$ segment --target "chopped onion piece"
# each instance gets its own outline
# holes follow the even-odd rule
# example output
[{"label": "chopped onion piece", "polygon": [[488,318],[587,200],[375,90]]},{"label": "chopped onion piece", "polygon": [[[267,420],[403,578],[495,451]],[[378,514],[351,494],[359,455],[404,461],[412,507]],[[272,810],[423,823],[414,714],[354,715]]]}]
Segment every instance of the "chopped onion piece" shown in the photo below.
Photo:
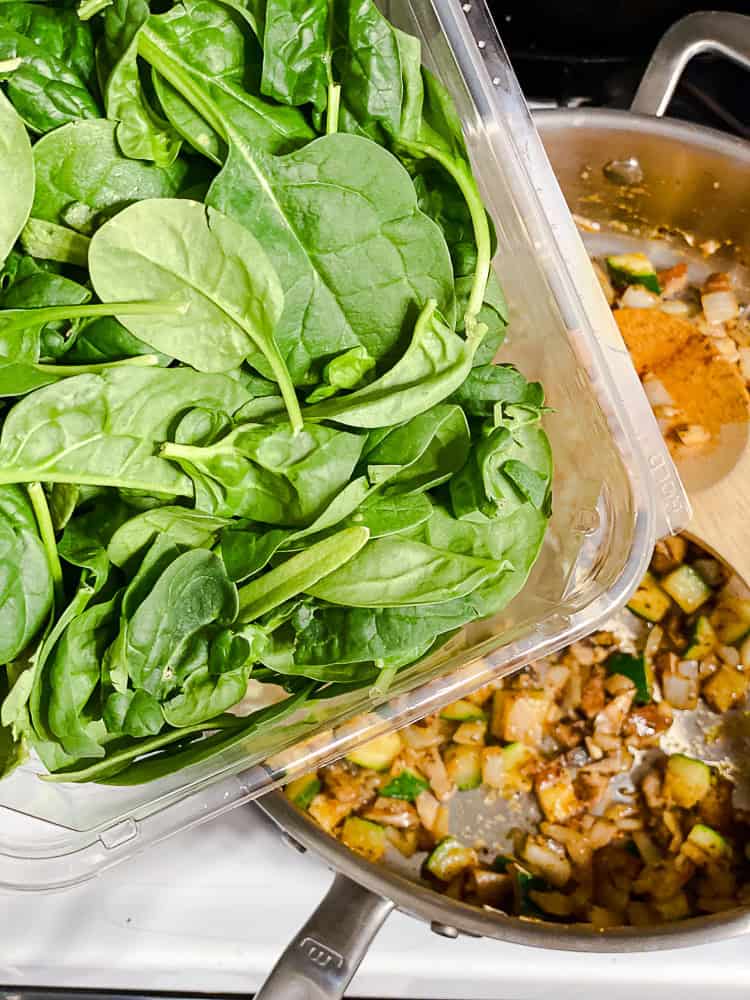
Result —
[{"label": "chopped onion piece", "polygon": [[688,303],[681,300],[668,300],[662,302],[660,306],[661,311],[671,315],[682,316],[686,317],[690,315],[690,307]]},{"label": "chopped onion piece", "polygon": [[701,302],[706,320],[711,324],[724,322],[737,318],[739,314],[739,306],[735,292],[730,289],[706,293],[701,296]]},{"label": "chopped onion piece", "polygon": [[620,306],[626,308],[654,308],[661,305],[661,301],[660,296],[650,291],[643,286],[639,285],[629,285],[621,297],[620,302]]}]

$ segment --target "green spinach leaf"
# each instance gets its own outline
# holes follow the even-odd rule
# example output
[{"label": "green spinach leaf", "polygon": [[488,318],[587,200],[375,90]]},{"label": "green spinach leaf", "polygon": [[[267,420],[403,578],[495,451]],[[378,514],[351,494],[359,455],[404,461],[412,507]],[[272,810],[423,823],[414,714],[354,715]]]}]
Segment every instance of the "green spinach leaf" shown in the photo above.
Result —
[{"label": "green spinach leaf", "polygon": [[7,99],[0,92],[0,265],[4,264],[30,213],[34,195],[34,165],[30,142],[23,123]]},{"label": "green spinach leaf", "polygon": [[93,120],[67,125],[40,139],[34,147],[36,183],[32,213],[35,218],[70,227],[89,235],[108,217],[131,203],[149,198],[170,198],[178,193],[187,174],[187,165],[179,159],[167,168],[125,157],[117,147],[115,123],[105,120]]},{"label": "green spinach leaf", "polygon": [[[274,338],[274,330],[283,309],[283,296],[277,275],[257,240],[239,224],[215,210],[187,200],[164,199],[141,202],[127,208],[98,231],[92,241],[89,256],[92,280],[99,296],[106,301],[147,296],[162,300],[172,298],[188,304],[187,315],[173,327],[144,318],[118,316],[135,336],[203,371],[219,372],[238,367],[254,349],[261,352],[278,383],[294,429],[299,429],[302,423],[297,398]],[[156,240],[149,239],[155,225],[160,237]]]}]

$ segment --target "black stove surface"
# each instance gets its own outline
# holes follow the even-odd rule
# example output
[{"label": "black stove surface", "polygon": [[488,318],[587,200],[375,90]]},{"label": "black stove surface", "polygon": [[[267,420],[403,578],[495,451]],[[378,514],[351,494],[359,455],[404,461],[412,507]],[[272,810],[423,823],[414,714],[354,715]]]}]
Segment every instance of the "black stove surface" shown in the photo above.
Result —
[{"label": "black stove surface", "polygon": [[[708,5],[668,0],[632,0],[626,5],[613,0],[606,6],[586,0],[573,0],[573,5],[551,16],[552,5],[531,0],[501,3],[490,0],[496,22],[527,99],[559,106],[586,105],[628,108],[649,58],[665,29],[678,18]],[[668,111],[671,116],[699,123],[750,139],[750,73],[734,62],[714,55],[702,55],[692,60],[683,75]],[[750,14],[750,2],[724,8]]]}]

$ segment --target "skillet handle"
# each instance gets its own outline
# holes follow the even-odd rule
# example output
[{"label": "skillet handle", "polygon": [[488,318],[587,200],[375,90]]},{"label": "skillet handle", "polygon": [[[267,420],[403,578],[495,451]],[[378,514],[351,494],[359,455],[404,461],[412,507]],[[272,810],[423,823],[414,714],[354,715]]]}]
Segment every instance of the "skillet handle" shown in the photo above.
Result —
[{"label": "skillet handle", "polygon": [[632,112],[660,117],[665,113],[678,82],[687,64],[694,56],[707,51],[717,52],[735,61],[750,70],[750,16],[728,12],[698,12],[689,15],[676,22],[664,35],[654,51],[630,108]]},{"label": "skillet handle", "polygon": [[342,875],[337,874],[325,898],[287,947],[256,996],[255,1000],[340,1000],[366,953],[372,941],[394,906],[391,901],[375,894]]}]

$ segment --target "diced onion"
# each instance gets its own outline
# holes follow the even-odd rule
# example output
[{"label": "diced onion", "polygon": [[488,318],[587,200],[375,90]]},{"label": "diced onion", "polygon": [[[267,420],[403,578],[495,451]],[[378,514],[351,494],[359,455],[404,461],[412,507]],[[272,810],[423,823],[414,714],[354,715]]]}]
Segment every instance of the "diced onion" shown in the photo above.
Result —
[{"label": "diced onion", "polygon": [[688,709],[694,707],[695,701],[693,693],[694,687],[690,680],[681,676],[674,674],[665,674],[662,678],[662,687],[664,696],[669,703],[675,708],[680,709]]},{"label": "diced onion", "polygon": [[642,380],[643,389],[649,402],[652,407],[663,406],[674,406],[674,401],[661,380],[649,372]]},{"label": "diced onion", "polygon": [[662,302],[660,306],[660,310],[671,315],[684,316],[689,316],[690,310],[688,303],[681,300],[668,300]]},{"label": "diced onion", "polygon": [[660,296],[650,291],[643,286],[639,285],[628,285],[620,300],[621,307],[630,308],[654,308],[661,305],[661,301]]},{"label": "diced onion", "polygon": [[701,296],[701,302],[706,320],[711,324],[724,322],[736,318],[739,314],[739,307],[736,295],[731,289],[706,293]]}]

